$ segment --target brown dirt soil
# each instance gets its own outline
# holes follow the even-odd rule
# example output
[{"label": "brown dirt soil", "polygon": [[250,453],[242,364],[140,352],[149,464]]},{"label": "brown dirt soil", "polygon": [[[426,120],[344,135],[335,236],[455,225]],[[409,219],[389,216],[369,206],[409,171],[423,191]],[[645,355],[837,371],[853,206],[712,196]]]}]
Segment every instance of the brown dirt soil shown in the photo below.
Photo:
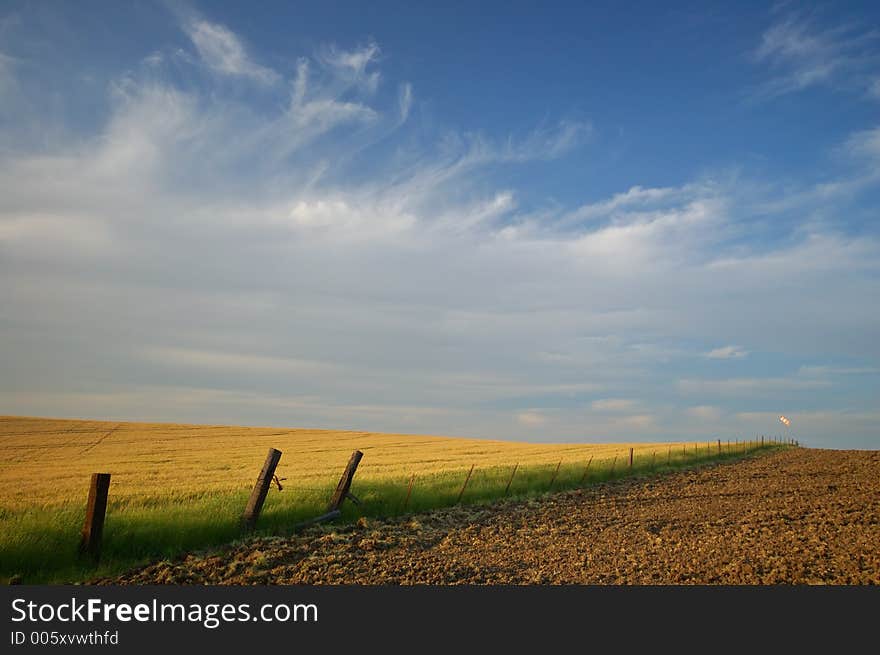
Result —
[{"label": "brown dirt soil", "polygon": [[623,480],[538,498],[454,508],[386,520],[360,520],[357,525],[316,527],[293,537],[256,538],[210,554],[193,554],[174,562],[161,562],[100,583],[247,584],[880,584],[880,451],[792,450],[650,478]]}]

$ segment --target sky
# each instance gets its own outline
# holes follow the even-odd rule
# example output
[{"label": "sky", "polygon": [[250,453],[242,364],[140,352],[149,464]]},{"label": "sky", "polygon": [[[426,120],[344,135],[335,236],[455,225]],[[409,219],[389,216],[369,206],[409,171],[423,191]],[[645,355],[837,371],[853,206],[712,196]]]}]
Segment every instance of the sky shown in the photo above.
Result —
[{"label": "sky", "polygon": [[646,3],[76,2],[2,0],[0,18],[0,414],[387,431],[549,442],[652,441],[785,435],[815,447],[880,449],[880,6],[876,3]]}]

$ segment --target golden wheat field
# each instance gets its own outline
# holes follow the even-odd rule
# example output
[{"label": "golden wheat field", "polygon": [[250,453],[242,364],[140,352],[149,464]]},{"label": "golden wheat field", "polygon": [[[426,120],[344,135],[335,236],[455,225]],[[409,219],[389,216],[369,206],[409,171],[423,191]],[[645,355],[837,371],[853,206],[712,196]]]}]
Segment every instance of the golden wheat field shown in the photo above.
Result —
[{"label": "golden wheat field", "polygon": [[539,444],[433,436],[391,434],[351,431],[94,421],[0,416],[0,493],[5,511],[37,505],[47,506],[84,499],[91,472],[111,472],[113,498],[136,504],[178,496],[250,489],[270,446],[283,452],[276,474],[291,488],[333,485],[355,448],[365,453],[357,475],[360,480],[390,480],[463,469],[495,466],[573,463],[627,456],[631,446],[637,454],[666,453],[668,444]]}]

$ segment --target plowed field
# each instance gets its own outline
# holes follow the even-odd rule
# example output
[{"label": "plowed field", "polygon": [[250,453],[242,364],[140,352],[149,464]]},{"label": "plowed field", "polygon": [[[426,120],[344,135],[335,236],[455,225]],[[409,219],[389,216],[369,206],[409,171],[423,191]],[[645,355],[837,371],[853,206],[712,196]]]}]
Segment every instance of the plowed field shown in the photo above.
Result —
[{"label": "plowed field", "polygon": [[173,562],[160,562],[106,582],[145,584],[165,583],[260,584],[880,584],[880,451],[788,450],[656,477],[621,480],[539,498],[441,510],[384,521],[362,519],[355,525],[314,527],[294,537],[253,539],[212,553],[192,554]]}]

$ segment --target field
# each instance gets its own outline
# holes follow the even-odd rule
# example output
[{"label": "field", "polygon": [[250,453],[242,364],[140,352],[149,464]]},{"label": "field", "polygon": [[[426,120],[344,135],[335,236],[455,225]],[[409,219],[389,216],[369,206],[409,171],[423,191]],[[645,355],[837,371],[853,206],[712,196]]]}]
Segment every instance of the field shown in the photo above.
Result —
[{"label": "field", "polygon": [[712,584],[742,585],[815,584],[880,584],[880,452],[818,450],[793,448],[735,461],[713,463],[656,477],[613,480],[539,498],[504,500],[491,504],[449,508],[385,520],[363,520],[343,528],[318,526],[292,538],[264,537],[203,555],[191,555],[180,561],[162,562],[105,582],[119,583],[234,584]]},{"label": "field", "polygon": [[[343,518],[387,516],[455,504],[470,466],[476,467],[461,502],[472,503],[501,497],[515,465],[519,465],[509,491],[512,496],[533,495],[553,489],[563,489],[628,473],[629,448],[634,450],[633,473],[676,468],[709,458],[740,456],[743,444],[724,444],[720,456],[715,442],[660,444],[534,444],[442,437],[298,429],[104,422],[0,416],[0,578],[36,582],[60,582],[110,574],[139,563],[233,540],[240,535],[239,518],[270,446],[284,452],[277,470],[284,490],[271,489],[257,528],[261,533],[287,533],[295,523],[321,514],[348,458],[356,448],[365,453],[351,490],[363,501],[360,508],[346,502]],[[76,556],[89,479],[91,472],[112,473],[102,560],[98,570],[84,564]],[[415,474],[411,498],[406,499],[407,485]]]}]

